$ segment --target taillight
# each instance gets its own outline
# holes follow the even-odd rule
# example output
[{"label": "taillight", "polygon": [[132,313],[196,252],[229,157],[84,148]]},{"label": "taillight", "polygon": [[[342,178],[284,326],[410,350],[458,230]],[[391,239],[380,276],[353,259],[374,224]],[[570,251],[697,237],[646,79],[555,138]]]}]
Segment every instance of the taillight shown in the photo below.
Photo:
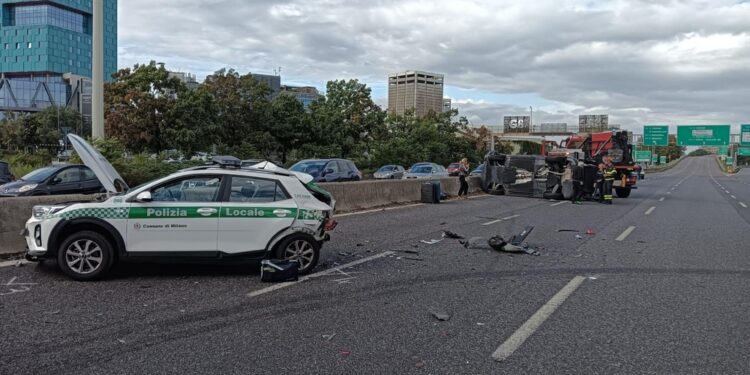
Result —
[{"label": "taillight", "polygon": [[336,227],[338,223],[333,219],[331,218],[326,218],[324,222],[324,231],[333,231]]}]

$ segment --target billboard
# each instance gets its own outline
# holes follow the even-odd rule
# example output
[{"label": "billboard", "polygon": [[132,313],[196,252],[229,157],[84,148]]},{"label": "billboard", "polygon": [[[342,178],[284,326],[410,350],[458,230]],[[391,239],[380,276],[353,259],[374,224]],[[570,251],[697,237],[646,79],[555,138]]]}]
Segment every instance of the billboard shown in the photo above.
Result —
[{"label": "billboard", "polygon": [[610,129],[608,115],[579,115],[579,132],[599,132],[606,131]]},{"label": "billboard", "polygon": [[542,123],[539,128],[539,133],[566,133],[567,131],[567,123]]},{"label": "billboard", "polygon": [[504,133],[529,133],[531,128],[530,124],[531,120],[530,116],[504,116],[504,120],[503,125]]}]

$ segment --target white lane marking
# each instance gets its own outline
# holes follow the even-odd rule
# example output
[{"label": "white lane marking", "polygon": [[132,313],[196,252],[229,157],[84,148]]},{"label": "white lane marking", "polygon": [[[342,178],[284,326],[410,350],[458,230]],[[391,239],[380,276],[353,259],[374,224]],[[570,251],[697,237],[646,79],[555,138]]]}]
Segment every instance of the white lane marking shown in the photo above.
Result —
[{"label": "white lane marking", "polygon": [[503,221],[512,219],[520,216],[521,215],[518,214],[514,215],[506,217],[488,222],[487,222],[480,225],[486,226],[490,225]]},{"label": "white lane marking", "polygon": [[312,274],[306,276],[300,277],[298,281],[278,283],[272,286],[268,287],[248,293],[246,297],[254,297],[294,285],[307,280],[327,275],[336,272],[342,272],[340,271],[372,260],[395,254],[393,251],[387,251],[368,257],[364,258],[336,267]]},{"label": "white lane marking", "polygon": [[659,202],[661,202],[665,200],[665,197],[661,197],[659,200]]},{"label": "white lane marking", "polygon": [[576,276],[571,280],[546,303],[538,310],[502,344],[495,350],[491,356],[494,361],[504,361],[514,353],[556,310],[583,282],[585,278],[581,276]]},{"label": "white lane marking", "polygon": [[736,200],[737,199],[736,196],[732,195],[730,195],[731,197],[732,198]]},{"label": "white lane marking", "polygon": [[489,197],[492,195],[486,194],[481,194],[479,195],[469,196],[468,199],[473,199]]},{"label": "white lane marking", "polygon": [[743,208],[747,208],[748,206],[744,203],[743,202],[739,202],[739,203]]},{"label": "white lane marking", "polygon": [[24,259],[21,259],[17,260],[13,260],[0,262],[0,268],[5,267],[14,266],[20,262],[21,265],[26,264],[30,263],[30,262]]},{"label": "white lane marking", "polygon": [[634,226],[630,226],[619,236],[614,240],[618,241],[622,241],[626,239],[633,231],[633,230],[637,228]]},{"label": "white lane marking", "polygon": [[561,205],[567,203],[569,203],[569,201],[561,201],[550,205],[550,206],[556,206]]},{"label": "white lane marking", "polygon": [[425,205],[422,203],[415,203],[417,204],[412,204],[400,206],[368,210],[347,213],[340,214],[336,214],[332,217],[336,218],[363,214],[393,210],[413,207]]},{"label": "white lane marking", "polygon": [[654,211],[656,207],[654,206],[650,207],[645,213],[645,215],[649,215]]}]

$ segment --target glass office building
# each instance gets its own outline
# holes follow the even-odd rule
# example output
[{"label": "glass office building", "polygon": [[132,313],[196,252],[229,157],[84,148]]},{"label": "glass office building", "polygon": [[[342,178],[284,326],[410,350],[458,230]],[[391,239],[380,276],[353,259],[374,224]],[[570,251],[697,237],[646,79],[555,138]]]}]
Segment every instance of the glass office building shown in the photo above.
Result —
[{"label": "glass office building", "polygon": [[[9,112],[34,112],[51,106],[66,105],[82,110],[78,94],[83,93],[84,81],[91,77],[92,61],[92,15],[93,9],[92,0],[56,0],[52,1],[0,0],[0,114],[0,118]],[[117,69],[117,0],[104,0],[104,76],[108,80]]]}]

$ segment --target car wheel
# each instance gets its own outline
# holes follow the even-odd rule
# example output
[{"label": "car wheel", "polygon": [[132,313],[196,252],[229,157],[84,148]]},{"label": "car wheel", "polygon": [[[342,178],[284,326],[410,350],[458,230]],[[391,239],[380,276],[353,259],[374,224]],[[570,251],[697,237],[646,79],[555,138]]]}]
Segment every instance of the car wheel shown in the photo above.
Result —
[{"label": "car wheel", "polygon": [[99,279],[109,270],[113,263],[114,255],[111,243],[103,236],[97,232],[89,231],[81,231],[68,236],[59,248],[57,254],[58,265],[63,272],[73,279],[81,281],[87,281]]},{"label": "car wheel", "polygon": [[299,261],[299,274],[306,274],[313,270],[318,263],[320,252],[320,244],[316,241],[311,236],[302,234],[294,234],[281,241],[277,247],[276,255],[276,259],[295,260]]}]

